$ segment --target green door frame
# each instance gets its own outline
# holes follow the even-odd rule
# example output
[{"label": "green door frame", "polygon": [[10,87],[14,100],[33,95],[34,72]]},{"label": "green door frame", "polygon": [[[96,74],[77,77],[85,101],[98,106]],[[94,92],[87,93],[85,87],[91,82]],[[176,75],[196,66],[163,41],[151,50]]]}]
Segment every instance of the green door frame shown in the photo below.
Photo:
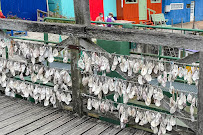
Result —
[{"label": "green door frame", "polygon": [[147,0],[139,0],[139,20],[147,20]]}]

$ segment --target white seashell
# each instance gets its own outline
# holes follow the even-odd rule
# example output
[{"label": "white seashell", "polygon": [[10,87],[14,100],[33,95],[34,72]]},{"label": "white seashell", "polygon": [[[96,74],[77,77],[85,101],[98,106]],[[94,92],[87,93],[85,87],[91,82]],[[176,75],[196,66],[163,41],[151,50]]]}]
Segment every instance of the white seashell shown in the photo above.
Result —
[{"label": "white seashell", "polygon": [[7,77],[5,73],[2,73],[1,80],[1,82],[7,81],[6,80]]},{"label": "white seashell", "polygon": [[136,62],[133,67],[133,71],[135,74],[139,72],[140,68],[141,68],[139,62]]},{"label": "white seashell", "polygon": [[132,116],[132,110],[129,106],[127,110],[129,116]]},{"label": "white seashell", "polygon": [[46,50],[44,46],[39,48],[40,56],[43,56],[45,52],[45,50]]},{"label": "white seashell", "polygon": [[158,73],[159,68],[158,63],[154,68],[153,72],[156,74]]},{"label": "white seashell", "polygon": [[143,65],[141,72],[141,75],[144,76],[146,75],[148,70],[147,66]]},{"label": "white seashell", "polygon": [[51,96],[50,101],[54,106],[56,103],[56,98],[55,94]]},{"label": "white seashell", "polygon": [[199,71],[196,70],[193,75],[192,77],[193,81],[199,80]]},{"label": "white seashell", "polygon": [[147,73],[145,76],[145,79],[148,81],[146,82],[150,82],[152,79],[151,75]]},{"label": "white seashell", "polygon": [[110,108],[110,104],[111,103],[107,102],[104,104],[104,108],[105,112],[109,112]]},{"label": "white seashell", "polygon": [[176,125],[176,121],[174,117],[173,116],[170,118],[170,122],[172,126],[175,126]]},{"label": "white seashell", "polygon": [[164,64],[162,63],[160,63],[158,64],[159,68],[160,71],[164,71]]},{"label": "white seashell", "polygon": [[92,110],[92,101],[89,97],[87,104],[87,108],[88,110]]},{"label": "white seashell", "polygon": [[192,95],[190,93],[187,97],[187,102],[192,103]]},{"label": "white seashell", "polygon": [[148,107],[151,103],[151,97],[148,97],[148,95],[145,101],[145,103]]},{"label": "white seashell", "polygon": [[172,114],[175,113],[176,109],[175,105],[174,107],[173,105],[170,109],[170,113]]},{"label": "white seashell", "polygon": [[181,79],[184,75],[184,70],[181,66],[179,69],[178,75]]},{"label": "white seashell", "polygon": [[[65,56],[63,59],[63,63],[67,63],[68,61],[68,57]],[[79,61],[78,60],[78,62],[79,62]],[[78,64],[78,66],[79,66],[79,65]],[[80,64],[80,66],[81,66],[81,65]]]},{"label": "white seashell", "polygon": [[192,77],[192,73],[190,71],[187,76],[187,81],[190,86],[193,82]]},{"label": "white seashell", "polygon": [[44,100],[44,106],[48,106],[49,104],[49,100],[45,99],[47,100]]},{"label": "white seashell", "polygon": [[154,134],[157,134],[159,130],[158,129],[157,127],[152,127],[151,125],[151,129],[152,129]]},{"label": "white seashell", "polygon": [[34,65],[35,63],[35,58],[33,56],[31,59],[32,64]]},{"label": "white seashell", "polygon": [[116,103],[119,97],[119,94],[117,93],[115,93],[113,99],[114,97],[114,100]]},{"label": "white seashell", "polygon": [[105,83],[104,85],[103,83],[102,90],[105,95],[108,94],[108,88],[109,90],[108,86],[109,88],[108,83]]},{"label": "white seashell", "polygon": [[85,77],[85,75],[82,79],[82,82],[83,86],[87,86],[89,81],[89,77]]},{"label": "white seashell", "polygon": [[54,57],[53,54],[50,54],[48,58],[48,62],[51,63],[55,62],[54,61]]},{"label": "white seashell", "polygon": [[144,84],[143,79],[141,75],[139,75],[138,78],[138,82],[141,86],[142,85]]},{"label": "white seashell", "polygon": [[36,47],[33,52],[33,55],[31,55],[35,58],[39,57],[40,53],[39,49]]},{"label": "white seashell", "polygon": [[136,116],[136,111],[134,107],[131,111],[131,116],[134,117]]},{"label": "white seashell", "polygon": [[58,54],[58,50],[55,48],[53,51],[53,56],[56,57],[57,57],[59,53]]},{"label": "white seashell", "polygon": [[70,102],[72,100],[71,95],[69,92],[66,97],[66,99]]}]

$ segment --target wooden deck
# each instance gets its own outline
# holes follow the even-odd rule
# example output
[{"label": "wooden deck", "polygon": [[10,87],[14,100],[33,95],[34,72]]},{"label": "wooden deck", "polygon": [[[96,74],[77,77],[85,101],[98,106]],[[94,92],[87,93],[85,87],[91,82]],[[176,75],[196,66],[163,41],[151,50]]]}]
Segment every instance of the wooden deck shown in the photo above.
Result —
[{"label": "wooden deck", "polygon": [[21,135],[25,134],[32,135],[40,135],[44,134],[51,135],[60,135],[64,134],[71,135],[77,135],[81,134],[86,135],[107,135],[105,134],[114,135],[150,135],[150,133],[143,131],[130,128],[120,129],[119,126],[110,124],[105,122],[103,122],[97,119],[85,116],[82,118],[80,118],[75,115],[68,112],[64,112],[60,110],[47,107],[39,106],[41,105],[36,105],[28,101],[12,98],[7,97],[0,95],[0,134],[2,135],[6,134],[13,135]]}]

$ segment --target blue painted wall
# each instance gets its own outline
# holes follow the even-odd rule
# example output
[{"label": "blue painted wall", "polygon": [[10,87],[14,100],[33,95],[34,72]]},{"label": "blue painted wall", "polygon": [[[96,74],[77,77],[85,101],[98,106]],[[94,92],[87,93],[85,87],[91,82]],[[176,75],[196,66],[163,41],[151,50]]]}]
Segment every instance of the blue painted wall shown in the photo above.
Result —
[{"label": "blue painted wall", "polygon": [[117,13],[116,0],[103,0],[104,8],[104,15],[105,17],[108,16],[108,15],[111,11],[114,15],[114,17],[117,17]]},{"label": "blue painted wall", "polygon": [[68,18],[74,18],[75,17],[74,10],[74,4],[73,0],[61,0],[61,3],[62,7],[61,5],[62,11],[62,15],[67,17]]},{"label": "blue painted wall", "polygon": [[171,24],[171,19],[173,19],[173,22],[174,24],[181,23],[181,18],[183,18],[183,22],[190,22],[190,8],[186,8],[187,3],[188,4],[192,4],[191,3],[192,0],[169,0],[171,1],[167,0],[162,0],[162,12],[164,13],[165,7],[166,5],[170,5],[172,3],[184,3],[184,9],[176,10],[172,10],[168,13],[163,14],[166,16],[164,17],[170,21],[166,24],[170,24],[169,25]]},{"label": "blue painted wall", "polygon": [[[169,19],[169,22],[166,24],[170,25],[171,23],[171,19],[173,19],[173,22],[174,24],[181,23],[181,18],[183,18],[183,22],[185,23],[186,22],[190,22],[190,10],[191,10],[190,8],[186,8],[187,3],[188,4],[191,4],[191,1],[195,1],[193,0],[162,0],[162,12],[164,13],[165,7],[166,5],[170,5],[172,3],[184,3],[184,9],[176,10],[172,10],[168,13],[163,14],[165,15],[166,20],[167,19]],[[203,20],[203,0],[194,0],[196,1],[195,10],[195,20],[198,21]]]},{"label": "blue painted wall", "polygon": [[198,21],[199,21],[203,20],[203,0],[195,0],[195,8],[196,6],[195,11],[195,20]]},{"label": "blue painted wall", "polygon": [[12,15],[18,15],[16,16],[23,19],[24,18],[28,20],[31,20],[36,21],[37,19],[37,9],[44,10],[42,11],[47,11],[46,0],[1,0],[1,6],[3,14],[6,16],[9,14]]}]

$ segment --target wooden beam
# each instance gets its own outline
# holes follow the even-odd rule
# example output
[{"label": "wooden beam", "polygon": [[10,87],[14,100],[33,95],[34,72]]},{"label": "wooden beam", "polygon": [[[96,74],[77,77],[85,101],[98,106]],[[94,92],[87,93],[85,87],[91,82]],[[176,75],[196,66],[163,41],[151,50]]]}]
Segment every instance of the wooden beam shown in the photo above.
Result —
[{"label": "wooden beam", "polygon": [[177,60],[177,62],[189,64],[191,64],[195,62],[199,61],[199,52],[196,52],[196,53],[188,55],[188,56],[183,58],[179,60]]},{"label": "wooden beam", "polygon": [[89,2],[89,0],[74,0],[74,6],[75,16],[76,24],[80,24],[89,25],[91,24],[90,17]]},{"label": "wooden beam", "polygon": [[198,118],[197,131],[197,135],[203,135],[203,91],[202,93],[203,87],[203,53],[202,50],[199,54],[199,62],[200,60],[199,67],[199,72],[200,72],[199,76],[198,91],[198,113],[197,111]]},{"label": "wooden beam", "polygon": [[83,37],[85,36],[85,32],[84,28],[86,28],[82,25],[67,24],[59,23],[50,23],[44,22],[28,21],[24,20],[8,19],[0,19],[0,29],[15,30],[26,31],[35,32],[39,32],[46,33],[44,32],[50,33],[63,35],[67,35],[71,34],[77,37]]},{"label": "wooden beam", "polygon": [[140,43],[152,45],[157,45],[173,47],[189,49],[198,50],[202,50],[203,52],[203,46],[201,45],[203,41],[203,37],[201,36],[188,35],[173,33],[152,31],[150,30],[125,29],[107,28],[106,27],[90,26],[71,24],[52,23],[42,22],[35,22],[22,20],[0,19],[0,29],[16,30],[20,30],[36,32],[44,32],[58,34],[65,35],[74,34],[72,35],[76,37],[87,38],[94,38],[106,40],[119,41],[124,41]]},{"label": "wooden beam", "polygon": [[85,30],[87,34],[86,36],[90,38],[94,38],[106,40],[119,41],[123,41],[139,43],[151,45],[165,46],[181,48],[197,50],[203,50],[203,46],[201,44],[203,41],[203,37],[199,36],[190,35],[186,35],[182,34],[165,32],[166,33],[156,31],[148,30],[128,29],[122,29],[112,28],[93,26],[87,26]]}]

